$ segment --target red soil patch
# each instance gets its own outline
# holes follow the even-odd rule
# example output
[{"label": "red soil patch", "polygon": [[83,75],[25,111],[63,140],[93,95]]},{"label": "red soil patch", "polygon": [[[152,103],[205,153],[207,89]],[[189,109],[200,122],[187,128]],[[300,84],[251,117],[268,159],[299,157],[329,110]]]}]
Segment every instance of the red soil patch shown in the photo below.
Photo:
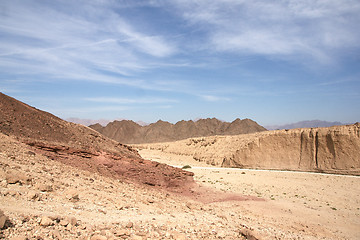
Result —
[{"label": "red soil patch", "polygon": [[42,142],[26,142],[32,149],[32,150],[53,160],[58,161],[71,166],[99,174],[126,182],[137,184],[146,185],[150,188],[154,188],[160,191],[165,191],[170,192],[191,198],[191,199],[205,203],[232,201],[246,201],[251,200],[253,201],[264,200],[259,198],[215,191],[212,189],[197,185],[193,178],[193,173],[161,163],[140,158],[130,158],[112,154],[106,152],[90,151],[86,151],[65,146],[57,146]]},{"label": "red soil patch", "polygon": [[53,160],[55,160],[71,166],[92,172],[95,172],[108,177],[112,177],[127,182],[138,183],[160,188],[179,193],[186,192],[195,183],[192,177],[193,173],[189,172],[163,164],[138,157],[131,157],[133,158],[112,154],[107,152],[91,151],[86,151],[79,149],[63,146],[50,145],[43,142],[28,142],[27,144],[33,148],[33,150],[40,154],[44,155]]}]

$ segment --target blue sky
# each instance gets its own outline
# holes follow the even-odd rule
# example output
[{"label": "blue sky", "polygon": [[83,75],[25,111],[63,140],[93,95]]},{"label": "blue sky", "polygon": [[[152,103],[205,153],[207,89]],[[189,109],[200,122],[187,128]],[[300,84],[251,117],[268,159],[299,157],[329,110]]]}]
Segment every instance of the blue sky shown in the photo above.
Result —
[{"label": "blue sky", "polygon": [[135,1],[131,0],[23,1],[0,1],[0,91],[38,108],[52,113],[64,119],[74,117],[89,119],[117,119],[121,118],[154,122],[160,119],[173,122],[198,118],[214,117],[231,122],[236,118],[250,118],[263,125],[281,124],[313,119],[347,122],[360,121],[359,103],[360,99],[360,2],[356,0],[250,1],[236,0],[161,0]]}]

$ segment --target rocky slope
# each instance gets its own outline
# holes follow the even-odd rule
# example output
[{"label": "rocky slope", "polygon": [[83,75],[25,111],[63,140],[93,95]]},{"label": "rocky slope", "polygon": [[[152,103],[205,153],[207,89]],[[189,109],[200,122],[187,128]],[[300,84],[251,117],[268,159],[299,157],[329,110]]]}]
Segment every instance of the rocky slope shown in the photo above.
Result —
[{"label": "rocky slope", "polygon": [[180,121],[175,124],[160,120],[157,122],[146,126],[142,126],[132,121],[126,120],[110,122],[105,128],[99,124],[90,125],[89,127],[101,133],[106,136],[119,142],[128,144],[141,143],[148,143],[174,141],[193,137],[223,135],[233,135],[251,133],[265,131],[266,129],[250,119],[242,119],[244,120],[237,119],[230,123],[221,121],[215,118],[201,119],[197,121]]},{"label": "rocky slope", "polygon": [[172,143],[147,144],[136,146],[142,148],[159,149],[165,152],[188,155],[193,156],[196,160],[205,162],[216,166],[227,167],[290,170],[323,172],[360,175],[360,123],[353,124],[355,125],[338,126],[323,128],[299,129],[270,131],[251,134],[232,136],[218,136],[198,138],[192,138],[185,140]]},{"label": "rocky slope", "polygon": [[14,137],[20,142],[27,144],[34,152],[53,160],[61,162],[82,169],[121,179],[124,181],[136,182],[162,188],[166,188],[181,192],[193,184],[192,177],[190,173],[166,165],[144,160],[140,156],[137,151],[128,146],[119,143],[106,137],[87,127],[80,125],[67,122],[49,113],[37,109],[8,96],[0,93],[0,133]]}]

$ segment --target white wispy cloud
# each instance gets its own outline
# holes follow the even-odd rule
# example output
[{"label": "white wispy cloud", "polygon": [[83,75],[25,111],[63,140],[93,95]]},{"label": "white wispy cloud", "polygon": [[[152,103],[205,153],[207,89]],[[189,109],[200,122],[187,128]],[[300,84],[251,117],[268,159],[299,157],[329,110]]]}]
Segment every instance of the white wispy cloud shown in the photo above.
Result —
[{"label": "white wispy cloud", "polygon": [[354,48],[359,48],[360,36],[360,31],[356,30],[360,17],[360,2],[356,0],[340,1],[305,1],[301,0],[283,1],[238,1],[232,0],[212,1],[201,0],[197,1],[177,0],[177,5],[183,17],[191,24],[205,29],[209,39],[208,46],[210,50],[214,49],[221,52],[237,52],[243,54],[254,54],[274,57],[295,56],[299,59],[303,56],[310,58],[322,63],[330,63],[338,52]]},{"label": "white wispy cloud", "polygon": [[85,116],[89,115],[90,116],[95,113],[97,114],[106,113],[114,113],[127,111],[133,109],[132,107],[126,106],[111,106],[91,107],[79,107],[73,108],[69,107],[63,108],[53,106],[51,107],[46,107],[41,110],[44,110],[50,112],[56,115],[69,117],[72,116]]},{"label": "white wispy cloud", "polygon": [[[45,79],[59,79],[110,82],[143,88],[144,84],[138,83],[144,80],[125,79],[139,72],[146,71],[154,67],[150,63],[149,58],[159,59],[169,57],[177,51],[177,46],[160,35],[138,31],[111,8],[117,3],[111,1],[87,2],[74,14],[74,10],[79,8],[79,2],[60,2],[54,1],[45,3],[36,1],[10,1],[0,3],[2,10],[2,20],[0,24],[0,33],[2,37],[0,47],[0,63],[3,73],[10,74],[16,72],[22,74],[28,78],[41,75]],[[156,85],[148,83],[153,89]]]},{"label": "white wispy cloud", "polygon": [[[17,79],[27,81],[86,81],[114,84],[151,91],[169,91],[198,97],[206,101],[218,102],[232,100],[234,95],[267,95],[269,91],[259,90],[257,86],[248,91],[239,91],[240,86],[230,80],[229,89],[215,92],[213,86],[204,84],[201,75],[220,66],[228,67],[232,64],[245,64],[243,62],[256,60],[258,56],[304,62],[335,63],[338,55],[344,56],[355,49],[359,52],[360,32],[357,27],[360,20],[360,2],[356,0],[339,1],[335,0],[324,1],[310,0],[269,1],[263,0],[225,0],[217,1],[199,0],[195,1],[187,0],[117,1],[109,0],[87,1],[83,0],[75,1],[23,1],[13,0],[0,2],[1,13],[0,30],[0,70],[2,75],[16,76]],[[171,14],[171,24],[167,24],[166,16],[159,16],[159,21],[163,26],[156,26],[148,29],[119,10],[135,8],[141,6],[141,13],[149,14],[143,10],[150,6]],[[112,99],[114,104],[157,103],[168,103],[167,99],[132,99]],[[173,69],[185,69],[186,75]],[[195,69],[200,70],[192,75],[188,72]],[[232,57],[227,60],[223,57],[229,53]],[[227,92],[232,97],[225,97]],[[243,79],[240,75],[239,82]],[[105,104],[107,99],[102,99]]]},{"label": "white wispy cloud", "polygon": [[227,101],[230,101],[231,99],[232,98],[218,96],[212,95],[199,95],[199,97],[206,101],[211,102]]},{"label": "white wispy cloud", "polygon": [[173,99],[159,98],[152,98],[154,97],[146,98],[122,98],[102,97],[95,97],[93,98],[85,98],[84,100],[93,102],[102,103],[106,103],[125,104],[144,104],[163,103],[175,103],[179,101]]},{"label": "white wispy cloud", "polygon": [[329,80],[322,82],[318,83],[317,86],[327,86],[336,85],[352,83],[356,83],[356,82],[360,83],[360,75],[358,74],[356,75],[355,75],[343,78],[333,80]]}]

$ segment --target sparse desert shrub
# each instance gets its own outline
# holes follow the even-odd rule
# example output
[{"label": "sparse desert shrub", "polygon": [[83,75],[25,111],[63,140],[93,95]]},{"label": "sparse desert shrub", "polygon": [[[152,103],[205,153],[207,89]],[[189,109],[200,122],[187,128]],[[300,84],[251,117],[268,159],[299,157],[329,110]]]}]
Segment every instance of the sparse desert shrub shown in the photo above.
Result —
[{"label": "sparse desert shrub", "polygon": [[186,165],[181,168],[183,169],[190,169],[192,167],[190,165]]}]

